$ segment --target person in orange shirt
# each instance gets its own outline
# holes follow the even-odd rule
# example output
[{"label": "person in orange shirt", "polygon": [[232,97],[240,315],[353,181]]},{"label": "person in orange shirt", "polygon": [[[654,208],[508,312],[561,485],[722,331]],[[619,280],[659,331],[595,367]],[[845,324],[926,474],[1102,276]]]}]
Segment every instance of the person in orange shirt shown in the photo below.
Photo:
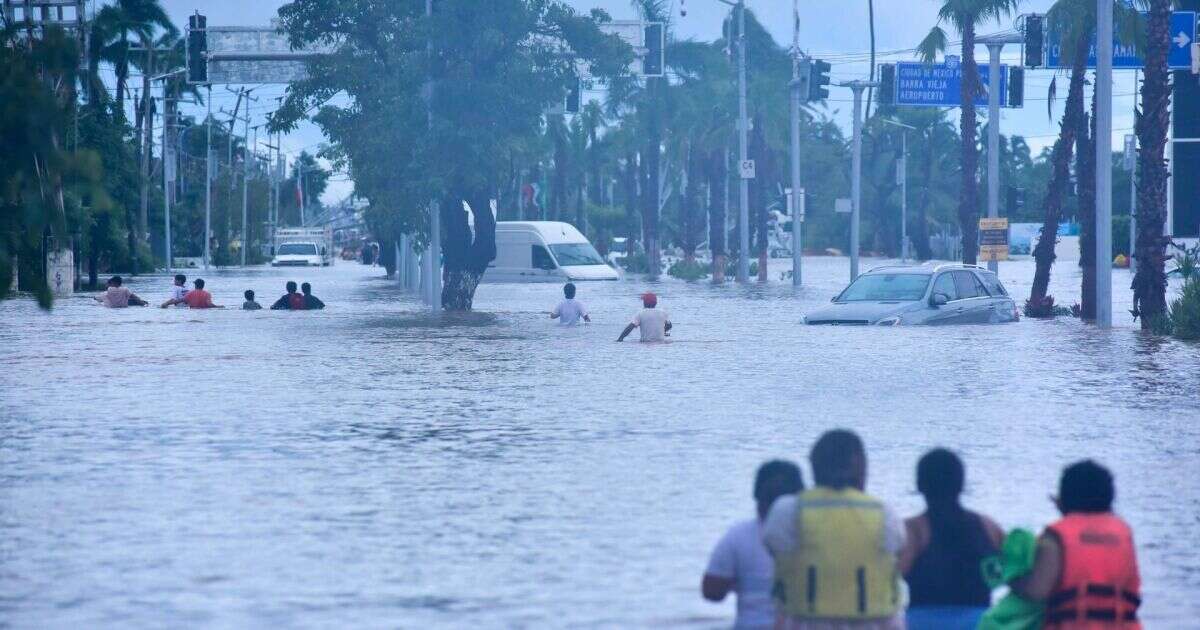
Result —
[{"label": "person in orange shirt", "polygon": [[1068,466],[1062,474],[1059,491],[1055,501],[1063,517],[1048,527],[1039,539],[1033,571],[1013,584],[1017,593],[1028,599],[1045,602],[1044,628],[1048,630],[1141,630],[1137,612],[1141,602],[1140,577],[1131,528],[1112,511],[1115,489],[1112,475],[1107,469],[1091,460],[1085,460]]},{"label": "person in orange shirt", "polygon": [[213,303],[211,294],[204,289],[205,283],[203,279],[197,278],[194,282],[194,289],[186,294],[183,298],[183,303],[187,304],[189,308],[195,309],[224,308],[224,306],[217,305]]}]

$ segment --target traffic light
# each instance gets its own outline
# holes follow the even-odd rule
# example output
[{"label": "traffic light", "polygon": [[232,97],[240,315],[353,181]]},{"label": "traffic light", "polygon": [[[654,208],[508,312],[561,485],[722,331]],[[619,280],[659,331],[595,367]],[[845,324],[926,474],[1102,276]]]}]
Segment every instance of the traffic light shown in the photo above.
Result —
[{"label": "traffic light", "polygon": [[1013,108],[1023,108],[1024,90],[1025,69],[1021,67],[1009,67],[1008,86],[1008,107]]},{"label": "traffic light", "polygon": [[665,65],[665,31],[663,23],[648,23],[644,28],[645,46],[647,51],[643,61],[643,75],[649,77],[660,77],[664,75]]},{"label": "traffic light", "polygon": [[797,73],[796,86],[798,90],[800,102],[808,102],[810,90],[811,66],[811,61],[807,58],[803,58],[798,62]]},{"label": "traffic light", "polygon": [[809,86],[809,101],[822,101],[829,97],[829,91],[823,86],[830,85],[830,80],[829,73],[831,70],[831,65],[827,62],[816,59],[810,61]]},{"label": "traffic light", "polygon": [[578,77],[572,77],[566,98],[565,107],[565,111],[571,114],[575,114],[579,113],[581,105],[581,82]]},{"label": "traffic light", "polygon": [[1007,201],[1006,205],[1007,215],[1011,217],[1016,216],[1020,210],[1025,206],[1025,189],[1011,186],[1007,188]]},{"label": "traffic light", "polygon": [[189,16],[189,27],[187,37],[187,79],[189,83],[198,84],[208,83],[207,68],[207,49],[206,16],[198,14]]},{"label": "traffic light", "polygon": [[1043,65],[1045,48],[1044,16],[1036,14],[1024,15],[1024,27],[1023,31],[1024,41],[1025,67],[1036,68]]},{"label": "traffic light", "polygon": [[881,105],[893,105],[895,102],[895,94],[896,86],[895,82],[896,68],[895,64],[885,64],[880,66],[880,79],[878,93],[878,103]]}]

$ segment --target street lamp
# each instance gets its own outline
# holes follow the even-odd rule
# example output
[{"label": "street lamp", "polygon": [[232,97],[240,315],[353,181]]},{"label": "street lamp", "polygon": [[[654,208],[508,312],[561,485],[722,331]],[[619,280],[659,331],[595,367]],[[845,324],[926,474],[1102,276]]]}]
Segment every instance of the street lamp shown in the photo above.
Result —
[{"label": "street lamp", "polygon": [[897,178],[901,188],[901,230],[902,244],[901,249],[902,261],[906,262],[909,256],[909,245],[907,233],[907,130],[917,131],[915,127],[900,122],[890,118],[880,118],[881,122],[902,128],[902,144],[901,157],[897,161]]},{"label": "street lamp", "polygon": [[857,80],[838,83],[838,86],[851,88],[853,93],[853,112],[852,195],[850,241],[850,279],[852,283],[859,276],[859,257],[862,153],[862,96],[865,88],[879,86],[879,81],[868,81]]}]

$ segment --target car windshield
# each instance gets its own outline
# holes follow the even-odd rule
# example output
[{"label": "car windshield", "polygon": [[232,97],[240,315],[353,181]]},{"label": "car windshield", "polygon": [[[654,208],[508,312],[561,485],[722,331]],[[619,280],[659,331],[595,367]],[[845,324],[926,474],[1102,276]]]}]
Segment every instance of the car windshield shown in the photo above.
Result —
[{"label": "car windshield", "polygon": [[898,273],[892,274],[876,273],[861,276],[845,289],[837,299],[838,302],[861,301],[913,301],[922,299],[930,279],[931,274],[911,273]]},{"label": "car windshield", "polygon": [[597,265],[606,264],[589,242],[551,245],[550,249],[560,266]]},{"label": "car windshield", "polygon": [[316,245],[310,243],[286,243],[279,246],[278,255],[317,255]]}]

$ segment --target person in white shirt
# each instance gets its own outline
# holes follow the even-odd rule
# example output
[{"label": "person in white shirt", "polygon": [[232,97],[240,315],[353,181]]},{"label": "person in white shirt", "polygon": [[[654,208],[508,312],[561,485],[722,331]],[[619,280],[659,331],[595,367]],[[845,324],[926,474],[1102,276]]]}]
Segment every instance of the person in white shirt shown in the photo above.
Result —
[{"label": "person in white shirt", "polygon": [[173,305],[186,309],[186,304],[184,304],[184,298],[189,291],[186,286],[186,276],[183,274],[176,274],[174,277],[174,284],[171,290],[171,297],[163,304],[163,308]]},{"label": "person in white shirt", "polygon": [[590,316],[585,306],[575,299],[576,291],[576,286],[572,283],[567,283],[563,288],[564,300],[558,304],[550,314],[550,319],[558,319],[560,324],[565,326],[578,324],[581,319],[585,322],[590,322]]},{"label": "person in white shirt", "polygon": [[731,527],[714,548],[702,581],[701,590],[704,598],[713,602],[720,602],[732,591],[737,594],[737,613],[733,630],[767,630],[773,628],[776,614],[771,592],[773,582],[774,562],[762,540],[763,522],[776,499],[782,496],[796,494],[804,489],[799,467],[790,461],[771,460],[758,467],[753,494],[757,509],[757,517],[739,522]]},{"label": "person in white shirt", "polygon": [[622,332],[617,341],[622,342],[635,328],[639,329],[641,342],[659,342],[664,341],[672,327],[669,316],[665,310],[657,309],[657,296],[650,291],[641,296],[644,308],[636,315],[633,320]]}]

